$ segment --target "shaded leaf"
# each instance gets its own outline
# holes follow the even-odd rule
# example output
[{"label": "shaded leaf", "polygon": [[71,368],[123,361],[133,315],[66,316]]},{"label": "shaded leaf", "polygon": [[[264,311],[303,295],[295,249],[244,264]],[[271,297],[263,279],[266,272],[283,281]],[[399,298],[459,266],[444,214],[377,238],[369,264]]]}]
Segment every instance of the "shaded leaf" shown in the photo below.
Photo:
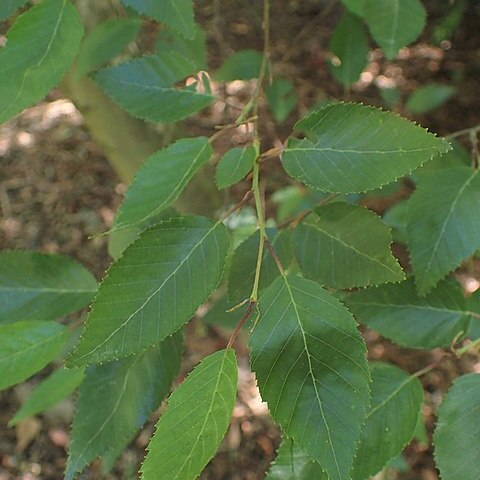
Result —
[{"label": "shaded leaf", "polygon": [[214,78],[218,81],[228,82],[235,80],[250,80],[258,77],[260,70],[263,56],[259,51],[253,50],[241,50],[234,53],[229,57],[225,61],[216,73]]},{"label": "shaded leaf", "polygon": [[424,397],[422,385],[416,377],[409,375],[395,366],[383,363],[373,363],[371,367],[372,382],[371,387],[372,401],[362,432],[352,471],[352,480],[364,480],[376,474],[401,452],[414,435]]},{"label": "shaded leaf", "polygon": [[415,90],[409,97],[406,104],[406,108],[411,112],[415,114],[420,114],[429,112],[439,107],[451,98],[455,93],[456,89],[453,87],[448,85],[434,84],[428,84],[430,85],[425,85]]},{"label": "shaded leaf", "polygon": [[52,320],[80,309],[89,303],[97,290],[97,284],[94,278],[82,265],[67,257],[54,254],[46,254],[29,251],[12,251],[0,252],[0,323],[10,323],[22,320]]},{"label": "shaded leaf", "polygon": [[84,373],[83,369],[67,370],[62,367],[58,369],[44,380],[35,388],[27,399],[9,422],[9,426],[14,426],[24,419],[38,414],[48,410],[53,407],[73,393],[84,378]]},{"label": "shaded leaf", "polygon": [[158,343],[176,331],[192,317],[199,306],[204,303],[221,281],[230,244],[228,233],[224,225],[202,217],[188,216],[168,220],[150,228],[141,234],[139,239],[128,247],[121,258],[114,262],[101,284],[88,318],[85,329],[74,352],[67,361],[70,367],[112,360],[139,352]]},{"label": "shaded leaf", "polygon": [[479,170],[474,170],[468,167],[456,167],[425,175],[418,179],[417,189],[408,202],[407,225],[408,246],[411,256],[411,261],[419,294],[425,295],[444,277],[480,248],[480,179]]},{"label": "shaded leaf", "polygon": [[78,55],[77,62],[76,74],[80,76],[94,70],[117,56],[134,40],[138,33],[142,24],[139,19],[131,18],[118,18],[105,21],[99,24],[84,38]]},{"label": "shaded leaf", "polygon": [[426,17],[426,11],[420,0],[366,0],[364,15],[373,37],[384,51],[387,58],[392,60],[397,54],[399,49],[415,41],[421,33],[425,25]]},{"label": "shaded leaf", "polygon": [[336,299],[314,282],[300,277],[289,275],[277,278],[261,296],[259,301],[260,317],[250,339],[252,369],[255,373],[263,400],[268,402],[271,414],[290,438],[309,456],[320,463],[332,480],[346,480],[351,467],[356,446],[369,402],[369,373],[365,358],[365,345],[348,310]]},{"label": "shaded leaf", "polygon": [[153,122],[172,122],[180,120],[202,109],[211,103],[213,99],[210,95],[198,93],[193,88],[177,88],[174,84],[191,74],[195,71],[195,65],[189,60],[175,52],[163,52],[156,55],[151,55],[100,70],[95,76],[96,80],[107,94],[124,109],[134,116]]},{"label": "shaded leaf", "polygon": [[25,108],[44,98],[50,90],[58,84],[71,65],[78,50],[83,33],[83,27],[77,11],[73,5],[67,0],[45,0],[40,4],[33,7],[18,18],[8,32],[6,45],[0,49],[0,69],[3,79],[0,85],[0,124],[14,116]]},{"label": "shaded leaf", "polygon": [[480,290],[479,289],[468,298],[468,307],[469,311],[474,313],[471,319],[468,332],[468,336],[473,340],[477,340],[480,336]]},{"label": "shaded leaf", "polygon": [[[250,297],[254,282],[260,235],[258,230],[254,234],[236,248],[233,256],[228,274],[228,297],[232,304],[235,305]],[[267,229],[267,234],[273,247],[284,267],[287,268],[293,258],[293,254],[291,246],[290,232],[286,230],[279,232],[275,229]],[[273,258],[265,247],[264,251],[259,286],[259,292],[268,287],[280,273],[278,268]]]},{"label": "shaded leaf", "polygon": [[13,324],[0,326],[0,389],[4,389],[23,381],[42,369],[49,363],[57,357],[66,341],[68,332],[65,327],[54,322],[26,321]]},{"label": "shaded leaf", "polygon": [[337,288],[351,288],[389,282],[398,282],[405,278],[403,271],[390,251],[391,237],[390,230],[375,213],[363,207],[338,202],[316,208],[312,214],[308,216],[305,222],[297,227],[293,234],[296,256],[303,273],[310,278],[322,284]]},{"label": "shaded leaf", "polygon": [[150,442],[147,455],[141,469],[143,480],[171,480],[178,477],[184,480],[196,479],[216,451],[228,428],[236,398],[238,372],[234,349],[227,349],[216,352],[205,358],[170,396],[167,407],[156,426],[156,431]]},{"label": "shaded leaf", "polygon": [[206,37],[204,31],[199,26],[195,26],[194,31],[194,38],[188,39],[177,33],[166,29],[167,30],[161,30],[157,39],[155,48],[157,53],[170,52],[175,52],[190,60],[195,66],[197,70],[207,70],[207,52]]},{"label": "shaded leaf", "polygon": [[384,336],[403,346],[428,349],[449,346],[454,338],[459,334],[467,331],[468,321],[468,314],[466,310],[466,302],[459,285],[454,282],[443,282],[426,297],[419,297],[415,289],[413,279],[397,285],[387,285],[356,292],[346,297],[345,302],[358,321],[377,331]]},{"label": "shaded leaf", "polygon": [[272,83],[265,88],[265,94],[268,101],[269,107],[273,114],[275,119],[279,122],[283,122],[285,120],[295,107],[298,101],[298,96],[292,83],[284,78],[275,78]]},{"label": "shaded leaf", "polygon": [[187,38],[191,38],[194,36],[195,24],[193,6],[193,0],[164,0],[160,1],[156,0],[121,0],[123,4],[133,8],[142,14],[147,15],[166,24],[180,33]]},{"label": "shaded leaf", "polygon": [[178,197],[200,167],[208,161],[212,154],[212,148],[206,137],[185,138],[157,152],[148,158],[136,174],[132,183],[129,187],[116,217],[113,230],[118,230],[147,222],[151,218],[159,214],[171,205]]},{"label": "shaded leaf", "polygon": [[367,56],[369,51],[368,39],[365,27],[363,21],[356,16],[347,12],[341,18],[336,26],[329,43],[329,49],[336,56],[329,63],[329,68],[333,75],[342,85],[349,86],[357,81],[368,62]]},{"label": "shaded leaf", "polygon": [[242,148],[238,147],[230,149],[221,159],[218,164],[216,170],[215,179],[218,189],[224,189],[244,179],[245,177],[251,170],[256,157],[256,152],[255,147],[251,146],[246,148]]},{"label": "shaded leaf", "polygon": [[71,479],[87,465],[97,458],[112,451],[121,452],[127,445],[168,393],[172,383],[179,372],[182,354],[182,332],[173,337],[169,337],[157,346],[138,355],[103,365],[97,365],[87,368],[85,379],[80,387],[71,434],[71,440],[66,475],[67,480]]},{"label": "shaded leaf", "polygon": [[353,13],[361,17],[365,16],[365,7],[367,0],[341,0],[344,5]]},{"label": "shaded leaf", "polygon": [[24,5],[29,1],[27,0],[2,0],[1,4],[0,5],[0,19],[6,20],[7,19],[19,8]]},{"label": "shaded leaf", "polygon": [[458,378],[445,397],[438,411],[438,420],[434,436],[435,454],[436,463],[440,471],[442,480],[478,480],[478,468],[480,457],[480,438],[478,434],[480,427],[480,418],[478,414],[480,407],[480,375],[472,373]]},{"label": "shaded leaf", "polygon": [[307,138],[300,140],[291,137],[282,156],[283,166],[290,175],[308,186],[319,190],[338,193],[352,193],[370,190],[391,182],[409,173],[438,154],[447,152],[450,148],[448,143],[412,123],[393,114],[359,104],[333,104],[316,111],[299,121],[295,126],[296,130],[306,132]]},{"label": "shaded leaf", "polygon": [[277,455],[269,470],[265,480],[328,480],[328,476],[324,473],[319,464],[310,458],[290,439],[284,438],[278,450]]}]

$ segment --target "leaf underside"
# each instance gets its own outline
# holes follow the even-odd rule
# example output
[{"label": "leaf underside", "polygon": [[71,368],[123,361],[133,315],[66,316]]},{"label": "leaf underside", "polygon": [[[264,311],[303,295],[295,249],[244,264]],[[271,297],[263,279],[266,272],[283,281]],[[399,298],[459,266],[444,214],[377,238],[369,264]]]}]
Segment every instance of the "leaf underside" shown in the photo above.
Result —
[{"label": "leaf underside", "polygon": [[170,396],[167,407],[156,426],[156,431],[150,442],[147,455],[141,469],[143,480],[195,480],[215,453],[228,428],[236,397],[238,372],[235,353],[231,348],[217,352],[203,359],[186,379]]}]

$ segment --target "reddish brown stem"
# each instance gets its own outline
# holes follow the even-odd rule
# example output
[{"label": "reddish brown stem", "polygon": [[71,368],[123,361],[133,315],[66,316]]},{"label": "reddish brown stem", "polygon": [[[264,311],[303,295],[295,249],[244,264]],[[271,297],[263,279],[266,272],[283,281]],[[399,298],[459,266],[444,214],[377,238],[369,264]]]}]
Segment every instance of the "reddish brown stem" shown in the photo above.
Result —
[{"label": "reddish brown stem", "polygon": [[240,331],[248,319],[253,309],[256,304],[256,302],[252,300],[250,300],[246,311],[236,326],[235,329],[232,334],[227,345],[227,348],[231,348],[234,342]]},{"label": "reddish brown stem", "polygon": [[268,238],[265,238],[265,244],[269,252],[272,256],[282,276],[285,276],[285,270],[280,260],[280,259],[274,249]]}]

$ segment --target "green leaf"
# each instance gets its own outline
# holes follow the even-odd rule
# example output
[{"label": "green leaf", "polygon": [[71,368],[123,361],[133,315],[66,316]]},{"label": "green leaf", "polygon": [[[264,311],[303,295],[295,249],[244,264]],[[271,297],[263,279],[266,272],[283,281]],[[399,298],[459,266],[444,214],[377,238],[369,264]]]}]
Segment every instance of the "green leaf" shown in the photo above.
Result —
[{"label": "green leaf", "polygon": [[138,11],[139,13],[147,15],[169,26],[187,38],[193,38],[195,27],[193,4],[193,0],[121,0],[124,5],[131,7]]},{"label": "green leaf", "polygon": [[83,40],[78,56],[76,74],[80,76],[84,75],[91,71],[96,69],[117,56],[134,40],[138,33],[142,24],[140,20],[135,18],[119,18],[105,21],[97,25]]},{"label": "green leaf", "polygon": [[188,216],[168,220],[150,228],[141,234],[139,239],[128,247],[121,258],[113,264],[100,286],[98,294],[92,306],[84,331],[74,352],[67,362],[70,366],[76,366],[113,360],[139,352],[158,343],[176,331],[192,317],[199,306],[206,301],[211,293],[220,284],[230,245],[228,232],[222,223],[214,223],[203,217]]},{"label": "green leaf", "polygon": [[387,211],[382,217],[382,221],[392,229],[392,237],[394,241],[399,242],[406,244],[407,242],[407,236],[406,232],[407,228],[407,223],[408,201],[400,201]]},{"label": "green leaf", "polygon": [[275,78],[272,83],[265,88],[265,94],[270,108],[276,120],[281,123],[285,120],[295,107],[298,101],[298,96],[295,91],[294,86],[290,81],[280,78]]},{"label": "green leaf", "polygon": [[314,212],[308,216],[305,222],[297,227],[293,234],[296,256],[303,273],[308,277],[324,285],[336,288],[347,288],[367,286],[381,283],[402,281],[405,277],[402,269],[390,251],[391,237],[390,230],[375,213],[363,207],[350,205],[341,201],[316,208]]},{"label": "green leaf", "polygon": [[40,370],[57,357],[66,341],[68,331],[65,327],[54,322],[26,321],[13,324],[0,326],[0,391],[25,380]]},{"label": "green leaf", "polygon": [[238,147],[230,149],[221,159],[218,164],[216,169],[215,180],[218,188],[223,189],[237,183],[245,178],[252,168],[256,157],[256,152],[255,147],[251,146],[246,148],[242,148]]},{"label": "green leaf", "polygon": [[425,295],[444,277],[480,248],[480,179],[479,170],[474,170],[468,167],[455,167],[419,178],[417,188],[409,201],[409,208],[407,214],[407,229],[408,243],[415,280],[420,295]]},{"label": "green leaf", "polygon": [[397,54],[399,49],[415,41],[422,32],[425,25],[426,17],[425,9],[419,0],[366,0],[365,9],[365,19],[369,27],[373,37],[384,51],[387,58],[392,60]]},{"label": "green leaf", "polygon": [[132,115],[151,122],[172,122],[180,120],[202,109],[210,104],[213,99],[210,95],[198,93],[190,88],[177,88],[174,84],[183,79],[195,71],[195,65],[189,60],[175,52],[167,53],[166,52],[144,57],[101,70],[95,75],[95,79],[109,96]]},{"label": "green leaf", "polygon": [[323,471],[319,464],[310,458],[290,439],[284,438],[279,448],[274,462],[271,466],[265,480],[328,480],[328,476]]},{"label": "green leaf", "polygon": [[52,254],[45,254],[29,251],[12,251],[0,252],[0,324],[32,319],[45,320],[52,320],[80,309],[89,303],[97,290],[97,285],[93,276],[81,265],[68,257]]},{"label": "green leaf", "polygon": [[148,158],[136,174],[119,209],[114,225],[113,231],[131,227],[139,224],[143,224],[169,207],[178,197],[200,167],[208,161],[212,154],[212,148],[206,137],[198,137],[199,138],[182,139],[164,149],[157,152]]},{"label": "green leaf", "polygon": [[469,311],[473,313],[470,323],[468,333],[469,339],[476,340],[480,338],[480,290],[479,289],[468,298],[468,307]]},{"label": "green leaf", "polygon": [[412,278],[398,285],[387,285],[356,292],[345,298],[345,302],[358,321],[377,331],[397,344],[408,347],[429,349],[439,347],[447,347],[458,334],[467,331],[469,318],[466,309],[466,302],[459,285],[454,282],[443,282],[426,297],[418,297]]},{"label": "green leaf", "polygon": [[156,431],[148,447],[148,453],[141,469],[143,480],[171,480],[178,477],[184,480],[193,480],[197,478],[208,462],[212,458],[227,430],[235,403],[237,387],[237,363],[234,350],[228,349],[216,352],[205,358],[170,396],[167,407],[156,426]]},{"label": "green leaf", "polygon": [[357,81],[368,62],[367,58],[369,50],[368,39],[365,27],[363,21],[353,14],[346,12],[341,18],[335,28],[330,40],[329,49],[336,56],[329,63],[330,70],[335,78],[344,86],[349,86]]},{"label": "green leaf", "polygon": [[422,385],[416,377],[409,375],[395,366],[383,363],[373,363],[371,367],[372,380],[371,389],[372,397],[371,406],[366,418],[352,471],[352,480],[364,480],[378,473],[388,462],[399,454],[414,435],[421,408],[424,398]]},{"label": "green leaf", "polygon": [[215,74],[215,80],[225,82],[237,80],[250,80],[258,77],[262,62],[263,57],[261,53],[255,50],[242,50],[231,54]]},{"label": "green leaf", "polygon": [[0,5],[0,19],[6,20],[7,19],[19,8],[24,5],[29,1],[27,0],[2,0],[1,4]]},{"label": "green leaf", "polygon": [[438,421],[434,436],[435,452],[435,459],[441,475],[442,480],[478,480],[478,472],[480,445],[480,438],[478,434],[480,427],[480,418],[478,414],[480,407],[480,375],[472,373],[458,378],[447,394],[438,411]]},{"label": "green leaf", "polygon": [[[228,274],[228,299],[235,305],[250,297],[253,287],[258,253],[260,233],[258,229],[254,234],[236,248],[233,256]],[[293,255],[291,245],[290,232],[286,230],[280,233],[275,229],[267,229],[267,234],[270,241],[284,267],[287,268],[292,261]],[[262,291],[270,285],[280,273],[278,268],[272,256],[265,247],[262,263],[259,286],[259,291]]]},{"label": "green leaf", "polygon": [[[226,294],[222,294],[209,309],[205,315],[201,317],[202,321],[209,324],[223,327],[230,330],[234,329],[248,308],[246,304],[231,311],[231,310],[235,305],[228,301]],[[245,327],[246,327],[250,324],[247,320]]]},{"label": "green leaf", "polygon": [[17,18],[14,24],[7,34],[7,43],[0,51],[0,69],[3,79],[0,86],[0,124],[14,116],[25,108],[44,98],[50,90],[58,84],[71,65],[78,50],[83,33],[83,27],[75,7],[67,0],[45,0],[40,4],[33,7]]},{"label": "green leaf", "polygon": [[256,373],[258,383],[263,400],[268,402],[271,414],[290,438],[309,456],[320,463],[332,480],[346,480],[351,467],[356,446],[369,402],[369,383],[370,377],[365,357],[365,345],[348,310],[336,299],[314,282],[300,277],[288,275],[276,279],[259,299],[260,316],[250,340],[252,370]]},{"label": "green leaf", "polygon": [[353,13],[361,17],[365,16],[365,8],[367,0],[341,0],[344,5]]},{"label": "green leaf", "polygon": [[175,52],[190,60],[195,66],[197,70],[207,70],[207,51],[206,36],[202,28],[196,25],[194,29],[194,37],[190,39],[185,38],[179,34],[166,29],[161,31],[157,39],[155,49],[157,53],[162,53]]},{"label": "green leaf", "polygon": [[168,337],[156,347],[134,356],[104,365],[91,366],[86,371],[86,378],[80,387],[72,429],[67,468],[65,479],[70,480],[87,465],[97,458],[109,453],[113,450],[117,452],[122,451],[167,395],[173,381],[178,374],[181,362],[183,333],[179,333],[172,337]]},{"label": "green leaf", "polygon": [[14,426],[24,419],[38,414],[48,410],[53,407],[73,393],[84,378],[84,369],[67,370],[62,367],[58,369],[39,384],[27,399],[9,422],[9,426]]},{"label": "green leaf", "polygon": [[314,112],[301,120],[295,125],[295,129],[307,133],[307,137],[302,140],[291,138],[282,156],[283,166],[290,175],[306,185],[318,190],[339,193],[355,193],[373,189],[391,182],[409,173],[438,154],[447,152],[450,148],[449,144],[412,123],[393,114],[359,104],[333,104]]},{"label": "green leaf", "polygon": [[420,114],[429,112],[441,106],[455,94],[456,90],[454,87],[446,85],[436,84],[428,84],[430,85],[425,85],[415,90],[409,97],[406,104],[406,108],[411,112],[415,114]]}]

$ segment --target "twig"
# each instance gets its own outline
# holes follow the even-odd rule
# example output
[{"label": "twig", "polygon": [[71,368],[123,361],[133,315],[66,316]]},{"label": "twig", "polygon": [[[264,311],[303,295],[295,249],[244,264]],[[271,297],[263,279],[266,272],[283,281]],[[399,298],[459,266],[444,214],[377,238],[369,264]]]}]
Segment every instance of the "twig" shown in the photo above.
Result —
[{"label": "twig", "polygon": [[269,252],[272,256],[282,276],[285,277],[285,270],[278,255],[277,254],[274,249],[268,238],[265,238],[265,244]]},{"label": "twig", "polygon": [[478,125],[464,129],[454,132],[445,136],[444,138],[448,140],[448,139],[452,139],[460,137],[460,136],[469,135],[472,133],[470,132],[476,133],[480,132],[480,124],[478,124]]},{"label": "twig", "polygon": [[221,217],[219,221],[220,223],[227,219],[227,218],[238,210],[252,198],[253,194],[252,190],[248,190],[245,194],[243,198],[236,204],[232,207]]},{"label": "twig", "polygon": [[248,319],[253,309],[256,304],[256,302],[252,300],[250,300],[246,311],[236,326],[228,342],[227,347],[228,348],[232,347],[233,344],[240,331]]}]

